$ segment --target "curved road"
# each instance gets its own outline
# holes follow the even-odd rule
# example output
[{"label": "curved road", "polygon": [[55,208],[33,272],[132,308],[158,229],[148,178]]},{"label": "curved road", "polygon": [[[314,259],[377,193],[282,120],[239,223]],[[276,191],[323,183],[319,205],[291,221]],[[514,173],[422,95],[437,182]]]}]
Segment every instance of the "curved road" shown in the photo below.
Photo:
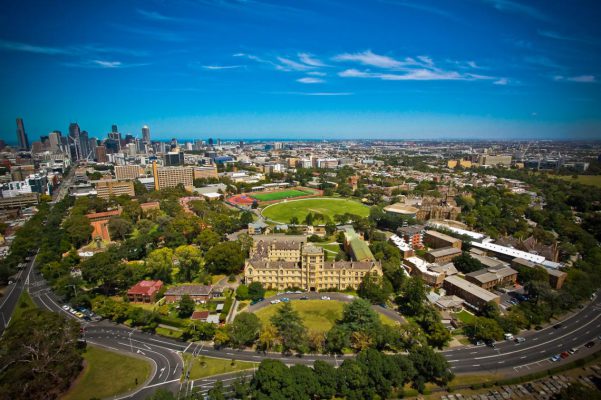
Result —
[{"label": "curved road", "polygon": [[[338,365],[343,359],[354,355],[336,356],[322,355],[287,356],[277,353],[266,353],[228,349],[217,349],[207,344],[183,342],[140,331],[106,321],[88,323],[82,323],[86,340],[90,343],[106,347],[119,352],[128,352],[150,359],[154,367],[152,376],[142,389],[126,395],[120,398],[144,399],[160,386],[174,391],[187,392],[193,387],[207,391],[218,378],[214,377],[189,382],[185,379],[180,381],[185,366],[181,355],[185,353],[192,354],[201,354],[205,356],[256,362],[266,358],[278,359],[289,365],[300,363],[310,365],[318,359]],[[518,375],[552,367],[549,357],[574,347],[580,348],[578,353],[570,358],[580,357],[598,350],[600,343],[596,338],[601,335],[601,296],[597,296],[593,301],[580,310],[563,321],[560,327],[551,326],[539,331],[526,332],[522,336],[526,338],[525,342],[517,344],[512,341],[498,342],[495,349],[485,346],[469,346],[443,351],[451,366],[452,371],[456,373],[501,373]],[[38,272],[34,271],[29,274],[27,287],[37,305],[50,310],[74,318],[71,314],[62,309],[59,302]],[[236,380],[238,376],[249,375],[249,372],[229,374],[218,377],[226,386]],[[324,293],[314,294],[282,294],[278,297],[300,297],[304,295],[320,298]],[[400,318],[394,311],[377,306],[379,312],[396,314],[396,321]],[[254,306],[253,311],[270,303],[268,299]],[[350,301],[345,294],[327,294],[334,299],[342,296]],[[591,348],[585,348],[583,344],[595,340],[595,345]],[[558,361],[558,365],[567,361]]]}]

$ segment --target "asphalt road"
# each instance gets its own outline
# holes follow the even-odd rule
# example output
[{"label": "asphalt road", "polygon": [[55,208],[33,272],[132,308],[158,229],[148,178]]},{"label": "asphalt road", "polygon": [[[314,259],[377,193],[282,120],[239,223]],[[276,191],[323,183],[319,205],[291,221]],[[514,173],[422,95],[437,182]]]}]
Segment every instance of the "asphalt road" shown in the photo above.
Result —
[{"label": "asphalt road", "polygon": [[9,323],[15,308],[17,306],[18,300],[26,285],[30,273],[35,262],[35,256],[31,261],[27,263],[26,267],[18,272],[16,276],[16,282],[9,286],[5,296],[0,299],[0,335],[2,335]]},{"label": "asphalt road", "polygon": [[[495,349],[485,346],[467,346],[442,352],[449,362],[454,373],[499,373],[520,375],[551,367],[594,352],[601,346],[601,341],[596,339],[601,333],[601,295],[562,323],[560,328],[549,327],[542,330],[524,333],[526,341],[520,344],[510,341],[498,342]],[[230,374],[193,381],[179,380],[185,368],[181,354],[185,353],[245,361],[258,362],[265,358],[278,359],[289,365],[300,364],[312,365],[315,360],[319,359],[338,365],[346,358],[353,355],[338,356],[322,355],[288,356],[277,353],[266,353],[228,349],[217,349],[212,346],[179,341],[140,331],[106,321],[91,323],[81,321],[85,329],[85,338],[90,343],[106,347],[125,354],[129,353],[150,359],[154,367],[152,376],[142,389],[135,393],[126,395],[120,398],[144,399],[160,386],[181,393],[189,392],[193,388],[200,388],[206,393],[219,378],[227,386],[236,381],[240,373]],[[35,302],[40,306],[62,314],[71,318],[76,318],[61,308],[61,304],[55,297],[37,272],[32,272],[29,281],[29,289]],[[578,354],[553,364],[548,358],[573,347],[579,347]],[[582,346],[591,340],[595,340],[595,346],[589,349]],[[269,304],[269,299],[256,305],[255,310]],[[333,298],[346,295],[337,293],[328,295]],[[303,295],[283,294],[278,296],[290,297]],[[320,297],[325,294],[318,293],[307,295]],[[395,312],[388,309],[382,309],[388,312]]]}]

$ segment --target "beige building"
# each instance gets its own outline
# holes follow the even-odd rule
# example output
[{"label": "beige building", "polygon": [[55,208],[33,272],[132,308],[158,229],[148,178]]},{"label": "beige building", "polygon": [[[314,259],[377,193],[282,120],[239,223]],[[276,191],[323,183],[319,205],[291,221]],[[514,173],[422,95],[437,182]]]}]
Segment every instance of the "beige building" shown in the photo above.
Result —
[{"label": "beige building", "polygon": [[174,187],[180,184],[187,188],[191,188],[193,185],[193,171],[194,167],[175,166],[167,167],[159,167],[153,162],[153,172],[155,184],[155,190],[159,190],[165,188]]},{"label": "beige building", "polygon": [[115,166],[114,168],[115,176],[117,180],[131,180],[139,178],[143,171],[139,166],[135,165],[125,165],[121,166]]},{"label": "beige building", "polygon": [[456,238],[436,231],[431,230],[427,230],[424,235],[423,242],[431,248],[436,249],[446,247],[453,247],[461,249],[462,245],[462,241]]},{"label": "beige building", "polygon": [[113,180],[101,180],[96,183],[97,196],[104,199],[108,199],[112,196],[129,195],[127,196],[133,197],[135,196],[134,185],[133,181],[125,181],[121,182]]},{"label": "beige building", "polygon": [[206,166],[194,167],[193,174],[193,179],[212,178],[218,178],[218,173],[217,169],[215,165],[210,165],[212,166]]},{"label": "beige building", "polygon": [[332,288],[339,290],[350,288],[357,289],[364,276],[369,273],[383,275],[380,262],[370,261],[361,262],[355,261],[341,261],[335,262],[325,261],[324,249],[304,241],[290,240],[282,236],[281,240],[259,241],[254,244],[250,257],[246,262],[244,270],[245,283],[260,282],[264,287],[279,290],[296,287],[312,291],[325,291]]}]

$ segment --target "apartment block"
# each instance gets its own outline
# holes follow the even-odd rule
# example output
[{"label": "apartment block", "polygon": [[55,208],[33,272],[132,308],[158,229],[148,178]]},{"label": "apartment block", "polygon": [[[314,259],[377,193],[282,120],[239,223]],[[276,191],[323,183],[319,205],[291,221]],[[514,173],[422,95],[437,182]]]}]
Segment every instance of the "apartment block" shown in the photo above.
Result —
[{"label": "apartment block", "polygon": [[129,195],[127,196],[133,197],[135,196],[134,185],[133,181],[124,181],[120,182],[115,180],[101,180],[96,183],[97,196],[104,199],[108,199],[112,196]]},{"label": "apartment block", "polygon": [[165,188],[174,187],[181,184],[185,187],[190,188],[193,186],[193,182],[194,176],[193,167],[174,166],[172,167],[158,167],[155,162],[153,165],[153,172],[155,184],[155,190],[159,190]]},{"label": "apartment block", "polygon": [[120,166],[115,166],[114,170],[115,174],[117,180],[131,180],[139,178],[143,171],[141,169],[138,165],[124,165]]}]

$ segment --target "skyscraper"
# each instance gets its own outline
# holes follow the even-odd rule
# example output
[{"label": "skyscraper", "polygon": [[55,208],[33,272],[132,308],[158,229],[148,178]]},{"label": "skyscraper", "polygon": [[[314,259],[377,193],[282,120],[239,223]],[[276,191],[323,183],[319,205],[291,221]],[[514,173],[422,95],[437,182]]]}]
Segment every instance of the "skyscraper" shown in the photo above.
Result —
[{"label": "skyscraper", "polygon": [[145,144],[149,144],[150,142],[150,130],[148,126],[146,125],[145,124],[142,128],[142,142]]},{"label": "skyscraper", "polygon": [[84,159],[88,158],[89,152],[90,152],[89,145],[89,141],[88,132],[84,130],[80,133],[79,142],[81,151],[81,155],[80,158]]},{"label": "skyscraper", "polygon": [[71,123],[69,126],[69,146],[72,160],[78,160],[82,157],[82,153],[80,145],[80,126],[76,123]]},{"label": "skyscraper", "polygon": [[18,118],[16,119],[17,127],[17,135],[19,146],[20,149],[29,150],[29,144],[27,135],[25,131],[23,120],[22,118]]},{"label": "skyscraper", "polygon": [[115,125],[112,125],[112,127],[111,132],[114,133],[118,133],[118,129],[117,125],[113,124]]}]

